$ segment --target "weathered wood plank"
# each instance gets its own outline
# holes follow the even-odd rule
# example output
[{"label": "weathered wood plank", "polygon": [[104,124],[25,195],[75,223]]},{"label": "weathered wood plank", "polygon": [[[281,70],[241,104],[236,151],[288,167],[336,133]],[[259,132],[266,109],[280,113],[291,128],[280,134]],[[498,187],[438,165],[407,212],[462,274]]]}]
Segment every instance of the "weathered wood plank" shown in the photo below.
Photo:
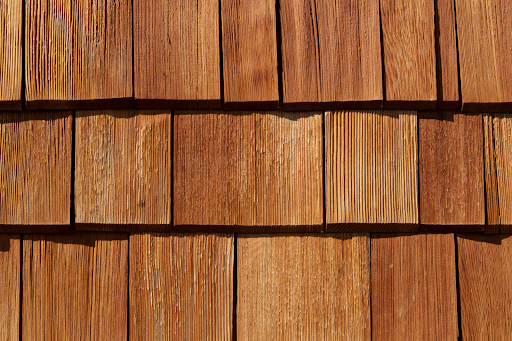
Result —
[{"label": "weathered wood plank", "polygon": [[72,128],[72,112],[0,112],[0,232],[35,232],[42,231],[37,225],[45,225],[44,232],[55,232],[68,229],[64,225],[70,225]]},{"label": "weathered wood plank", "polygon": [[463,0],[455,0],[457,17],[457,28],[462,100],[462,111],[511,111],[512,105],[512,70],[510,66],[512,62],[512,18],[510,14],[512,10],[512,3],[508,1],[480,0],[467,1]]},{"label": "weathered wood plank", "polygon": [[277,109],[279,100],[278,83],[277,54],[276,17],[275,0],[221,0],[222,41],[224,93],[225,109],[253,110],[258,109],[266,110]]},{"label": "weathered wood plank", "polygon": [[174,118],[174,222],[176,230],[184,231],[275,232],[289,232],[320,231],[323,220],[322,149],[322,118],[320,112],[304,113],[258,112],[237,112],[228,114],[220,112],[177,112]]},{"label": "weathered wood plank", "polygon": [[195,108],[220,108],[221,102],[219,27],[219,2],[214,0],[196,1],[180,0],[176,1],[162,0],[147,1],[143,0],[135,0],[133,4],[134,20],[134,75],[135,103],[137,107],[174,107],[186,109]]},{"label": "weathered wood plank", "polygon": [[512,265],[510,261],[512,254],[512,239],[510,235],[493,235],[457,234],[458,257],[461,328],[463,340],[508,340],[512,334],[512,318],[509,312],[512,304]]},{"label": "weathered wood plank", "polygon": [[423,234],[417,235],[371,234],[371,262],[372,339],[378,340],[458,340],[457,295],[455,257],[455,243],[453,234]]},{"label": "weathered wood plank", "polygon": [[0,234],[0,267],[2,270],[2,276],[0,276],[0,297],[2,298],[0,302],[0,340],[15,341],[20,340],[20,297],[21,289],[20,285],[21,261],[20,235]]},{"label": "weathered wood plank", "polygon": [[2,0],[0,3],[0,110],[21,110],[22,106],[21,100],[22,98],[22,52],[23,0]]},{"label": "weathered wood plank", "polygon": [[129,106],[132,102],[133,93],[132,78],[132,8],[130,0],[83,1],[53,0],[42,1],[35,0],[27,0],[25,13],[26,93],[27,109],[65,109],[78,108],[87,109]]},{"label": "weathered wood plank", "polygon": [[440,228],[444,232],[455,230],[483,231],[485,222],[484,173],[483,164],[483,138],[482,115],[466,115],[461,113],[436,111],[436,112],[419,112],[419,172],[420,194],[420,229],[433,231],[437,229],[436,225],[453,225]]},{"label": "weathered wood plank", "polygon": [[499,233],[501,220],[500,217],[500,206],[498,190],[498,184],[496,162],[495,137],[493,123],[493,114],[483,114],[484,132],[484,158],[485,180],[486,217],[487,221],[487,225],[485,231],[487,233]]},{"label": "weathered wood plank", "polygon": [[233,340],[233,282],[234,260],[234,235],[219,235],[135,234],[130,237],[130,340]]},{"label": "weathered wood plank", "polygon": [[455,7],[454,0],[435,0],[436,19],[437,77],[437,109],[459,109],[459,78],[458,63],[457,40],[455,13]]},{"label": "weathered wood plank", "polygon": [[434,1],[424,0],[380,0],[382,31],[382,42],[384,58],[385,107],[394,108],[419,109],[432,109],[436,107],[437,95],[435,39]]},{"label": "weathered wood plank", "polygon": [[127,340],[128,328],[128,238],[126,234],[76,232],[71,234],[45,235],[25,235],[23,243],[23,265],[22,340]]},{"label": "weathered wood plank", "polygon": [[285,236],[269,235],[240,235],[237,240],[237,340],[370,340],[371,336],[370,307],[370,243],[368,234],[328,234],[324,235],[289,235]]},{"label": "weathered wood plank", "polygon": [[[126,111],[76,111],[75,193],[76,221],[79,228],[96,229],[94,225],[86,226],[82,224],[119,224],[166,225],[169,231],[171,220],[171,154],[172,150],[171,113],[148,111]],[[157,228],[140,226],[129,228],[132,230]],[[113,229],[119,229],[112,225]],[[165,229],[165,226],[157,229]]]},{"label": "weathered wood plank", "polygon": [[380,107],[383,99],[379,9],[378,0],[360,1],[295,0],[280,2],[282,64],[283,68],[283,105],[285,109],[320,109],[328,107]]},{"label": "weathered wood plank", "polygon": [[417,169],[418,165],[417,152],[417,116],[415,111],[360,111],[326,112],[325,116],[326,170],[326,220],[328,232],[351,231],[376,231],[385,232],[394,231],[413,232],[418,230],[418,178]]}]

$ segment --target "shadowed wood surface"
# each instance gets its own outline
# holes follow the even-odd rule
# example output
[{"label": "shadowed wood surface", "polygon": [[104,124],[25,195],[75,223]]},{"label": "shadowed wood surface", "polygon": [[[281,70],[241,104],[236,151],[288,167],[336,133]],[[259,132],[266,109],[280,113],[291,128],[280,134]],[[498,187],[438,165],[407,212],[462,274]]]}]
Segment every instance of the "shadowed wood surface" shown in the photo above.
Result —
[{"label": "shadowed wood surface", "polygon": [[157,0],[150,1],[137,0],[133,2],[134,20],[134,80],[135,98],[137,106],[152,107],[162,106],[191,108],[204,107],[215,107],[220,108],[221,102],[219,27],[219,2],[213,0],[199,1],[177,0],[179,1]]},{"label": "shadowed wood surface", "polygon": [[[70,111],[62,112],[0,112],[0,232],[35,232],[39,231],[52,232],[63,230],[57,225],[70,225],[71,188],[72,116]],[[22,227],[14,225],[48,225],[43,227],[28,226]]]},{"label": "shadowed wood surface", "polygon": [[381,13],[383,54],[385,75],[384,79],[386,106],[392,108],[406,108],[433,109],[437,100],[436,79],[435,28],[434,15],[434,2],[426,0],[382,0],[380,3]]},{"label": "shadowed wood surface", "polygon": [[[485,212],[483,154],[483,140],[482,115],[470,115],[454,112],[419,112],[419,171],[420,193],[420,224],[425,225],[452,225],[467,226],[461,228],[470,230],[483,231],[485,222]],[[452,228],[447,226],[440,229],[447,232]],[[431,229],[426,226],[426,230]]]},{"label": "shadowed wood surface", "polygon": [[265,235],[240,235],[237,240],[237,310],[236,319],[237,340],[309,340],[313,339],[326,340],[370,340],[371,333],[370,310],[370,243],[368,234],[326,234],[324,235],[295,235],[287,236]]},{"label": "shadowed wood surface", "polygon": [[171,158],[172,138],[170,113],[149,111],[77,111],[76,117],[75,189],[76,224],[170,224],[171,196]]},{"label": "shadowed wood surface", "polygon": [[512,99],[512,70],[510,66],[512,62],[512,3],[508,1],[478,0],[467,1],[463,0],[455,0],[460,68],[460,75],[462,98],[462,110],[467,111],[511,111]]},{"label": "shadowed wood surface", "polygon": [[0,276],[0,339],[11,341],[20,340],[20,297],[21,289],[20,285],[21,261],[20,235],[0,234],[0,267],[2,270],[2,276]]},{"label": "shadowed wood surface", "polygon": [[455,243],[453,234],[431,234],[409,235],[385,234],[372,234],[371,244],[372,332],[372,339],[378,340],[458,340],[457,298],[455,252]]},{"label": "shadowed wood surface", "polygon": [[512,256],[512,238],[508,235],[493,235],[457,234],[459,277],[460,309],[462,336],[464,340],[508,340],[512,334],[512,319],[510,313],[510,307],[512,303],[512,268],[510,260]]},{"label": "shadowed wood surface", "polygon": [[382,70],[380,36],[379,6],[377,0],[363,1],[294,0],[280,2],[282,64],[283,64],[283,104],[285,108],[302,109],[307,106],[318,108],[335,105],[341,106],[380,107],[383,98],[382,85]]},{"label": "shadowed wood surface", "polygon": [[275,0],[221,0],[222,42],[225,109],[277,109],[279,100],[277,58],[276,7]]},{"label": "shadowed wood surface", "polygon": [[[484,158],[485,180],[486,217],[487,220],[486,233],[499,233],[501,221],[500,216],[500,202],[498,192],[498,184],[496,164],[496,157],[495,138],[493,122],[494,114],[483,114],[484,140]],[[497,126],[499,130],[500,125],[498,122]]]},{"label": "shadowed wood surface", "polygon": [[113,106],[131,106],[133,96],[132,77],[132,11],[131,0],[83,1],[53,0],[42,1],[36,0],[27,0],[25,11],[25,67],[26,87],[25,91],[28,109],[106,108]]},{"label": "shadowed wood surface", "polygon": [[234,260],[234,235],[221,235],[211,234],[207,235],[153,234],[135,234],[130,236],[130,340],[233,340],[233,282]]},{"label": "shadowed wood surface", "polygon": [[0,3],[0,110],[20,110],[22,107],[21,99],[22,91],[22,60],[23,56],[22,45],[23,9],[23,0],[1,0]]},{"label": "shadowed wood surface", "polygon": [[23,271],[22,336],[24,340],[127,340],[128,288],[128,238],[126,234],[76,232],[71,234],[51,235],[24,235],[23,246]]},{"label": "shadowed wood surface", "polygon": [[459,83],[457,45],[457,36],[455,18],[455,7],[454,0],[435,0],[436,19],[437,79],[437,109],[457,109],[459,106]]},{"label": "shadowed wood surface", "polygon": [[358,111],[326,112],[325,117],[326,151],[326,220],[328,232],[349,231],[404,231],[412,232],[418,230],[417,116],[415,111]]},{"label": "shadowed wood surface", "polygon": [[177,112],[174,119],[174,225],[182,231],[204,230],[207,225],[214,231],[227,230],[240,232],[275,232],[320,231],[323,220],[322,151],[322,113],[245,112],[227,113],[206,112]]}]

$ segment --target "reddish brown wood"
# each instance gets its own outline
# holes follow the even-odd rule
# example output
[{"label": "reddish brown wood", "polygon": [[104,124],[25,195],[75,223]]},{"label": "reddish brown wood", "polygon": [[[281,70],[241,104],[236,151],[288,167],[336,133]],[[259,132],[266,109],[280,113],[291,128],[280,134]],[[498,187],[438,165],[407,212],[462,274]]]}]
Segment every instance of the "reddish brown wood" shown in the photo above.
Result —
[{"label": "reddish brown wood", "polygon": [[485,179],[486,218],[487,220],[487,225],[485,231],[487,233],[499,233],[501,220],[500,217],[500,205],[498,189],[498,184],[496,164],[496,160],[495,137],[493,123],[493,114],[483,114],[484,130],[484,157]]},{"label": "reddish brown wood", "polygon": [[0,277],[0,295],[1,299],[0,308],[0,340],[20,340],[20,305],[21,283],[20,277],[21,269],[21,258],[20,235],[0,234],[0,267],[2,270],[2,274]]},{"label": "reddish brown wood", "polygon": [[[483,159],[483,138],[482,115],[468,115],[456,112],[419,112],[419,143],[420,219],[421,229],[433,231],[438,229],[445,232],[459,230],[483,231],[485,222],[484,178]],[[443,227],[435,227],[439,225],[446,225]]]}]

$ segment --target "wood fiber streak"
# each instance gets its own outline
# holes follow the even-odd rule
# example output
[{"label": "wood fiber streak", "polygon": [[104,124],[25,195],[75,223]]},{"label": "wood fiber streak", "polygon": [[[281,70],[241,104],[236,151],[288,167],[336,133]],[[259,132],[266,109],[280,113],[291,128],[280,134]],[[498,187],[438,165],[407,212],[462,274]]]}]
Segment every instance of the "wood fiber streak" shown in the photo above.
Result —
[{"label": "wood fiber streak", "polygon": [[[219,2],[214,0],[196,1],[180,0],[176,1],[162,0],[135,0],[133,4],[134,8],[134,38],[135,98],[137,106],[156,106],[160,105],[174,106],[214,106],[220,108],[221,102],[219,27]],[[142,103],[138,100],[161,100],[151,103]]]},{"label": "wood fiber streak", "polygon": [[23,0],[0,0],[0,110],[21,110],[22,80],[22,44]]},{"label": "wood fiber streak", "polygon": [[151,111],[77,111],[76,127],[75,182],[76,224],[170,224],[171,176],[171,114]]},{"label": "wood fiber streak", "polygon": [[222,42],[225,108],[244,109],[277,109],[279,100],[277,62],[277,45],[275,0],[221,0]]},{"label": "wood fiber streak", "polygon": [[155,340],[233,340],[233,282],[234,260],[234,235],[220,235],[136,234],[130,236],[130,340],[136,341]]},{"label": "wood fiber streak", "polygon": [[385,106],[390,107],[424,109],[434,109],[437,96],[435,38],[434,1],[424,0],[380,0],[381,14],[385,78]]},{"label": "wood fiber streak", "polygon": [[485,179],[486,218],[487,220],[486,233],[499,233],[501,221],[500,216],[500,210],[498,190],[498,184],[496,162],[495,137],[493,123],[493,114],[483,114],[484,130],[484,157]]},{"label": "wood fiber streak", "polygon": [[[467,115],[456,112],[420,112],[419,117],[419,168],[420,190],[420,224],[425,225],[473,225],[472,229],[483,230],[485,221],[484,175],[483,162],[483,130],[482,115]],[[447,232],[452,227],[446,226],[441,229]]]},{"label": "wood fiber streak", "polygon": [[132,83],[132,8],[130,0],[83,1],[60,0],[27,0],[25,18],[26,30],[25,34],[26,90],[27,108],[38,109],[90,108],[112,106],[126,106],[131,104],[133,94]]},{"label": "wood fiber streak", "polygon": [[326,107],[319,103],[342,103],[346,106],[367,106],[379,107],[383,101],[379,9],[378,0],[359,1],[355,0],[344,1],[312,0],[280,1],[282,63],[283,67],[283,102],[285,107],[301,109],[306,104],[319,108]]},{"label": "wood fiber streak", "polygon": [[[502,233],[511,233],[512,231],[512,170],[512,114],[494,114],[493,125],[495,156],[495,175],[497,179],[497,187],[499,215],[499,223],[502,225],[501,230]],[[489,143],[490,147],[493,144]]]},{"label": "wood fiber streak", "polygon": [[49,235],[25,235],[23,243],[23,267],[22,336],[23,340],[127,340],[128,286],[128,236],[124,234],[75,232],[71,234]]},{"label": "wood fiber streak", "polygon": [[461,326],[463,340],[508,340],[512,334],[512,319],[510,313],[510,307],[512,303],[512,265],[510,261],[512,254],[512,239],[510,235],[481,235],[457,234],[459,281]]},{"label": "wood fiber streak", "polygon": [[271,235],[240,235],[237,241],[237,340],[371,340],[370,303],[370,243],[368,234],[323,234],[306,236],[296,235],[283,236]]},{"label": "wood fiber streak", "polygon": [[72,131],[72,112],[0,112],[0,232],[27,232],[32,230],[29,226],[24,227],[19,225],[48,225],[43,230],[50,232],[60,228],[54,225],[70,225]]},{"label": "wood fiber streak", "polygon": [[349,231],[374,231],[387,232],[394,231],[413,232],[418,230],[418,178],[417,169],[418,165],[417,152],[417,116],[415,111],[354,111],[326,112],[325,117],[326,145],[326,220],[328,232]]},{"label": "wood fiber streak", "polygon": [[20,322],[20,297],[21,289],[20,285],[21,261],[20,235],[0,234],[0,267],[2,270],[2,276],[0,276],[0,308],[0,339],[8,341],[16,341],[20,340],[19,330]]},{"label": "wood fiber streak", "polygon": [[418,235],[372,234],[371,239],[371,264],[372,338],[376,340],[458,340],[457,296],[455,256],[455,244],[453,234],[422,234]]},{"label": "wood fiber streak", "polygon": [[276,231],[287,232],[320,231],[323,220],[322,113],[238,112],[227,114],[219,112],[177,112],[174,118],[174,225],[190,230],[200,230],[206,226],[228,227],[229,231],[247,232]]},{"label": "wood fiber streak", "polygon": [[510,66],[512,62],[512,2],[505,0],[455,0],[457,17],[457,27],[462,99],[462,111],[511,111],[512,105],[512,70]]},{"label": "wood fiber streak", "polygon": [[458,62],[457,39],[455,16],[455,7],[454,0],[436,0],[435,4],[436,14],[436,30],[437,58],[437,109],[459,109],[459,81]]}]

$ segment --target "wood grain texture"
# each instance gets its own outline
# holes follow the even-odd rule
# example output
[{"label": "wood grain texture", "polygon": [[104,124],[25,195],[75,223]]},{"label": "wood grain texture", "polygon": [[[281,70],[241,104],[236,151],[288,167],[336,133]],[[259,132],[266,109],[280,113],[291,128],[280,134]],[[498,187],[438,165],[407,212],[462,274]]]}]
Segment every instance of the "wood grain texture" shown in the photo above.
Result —
[{"label": "wood grain texture", "polygon": [[130,237],[130,340],[233,340],[233,282],[234,260],[234,235],[221,235],[135,234]]},{"label": "wood grain texture", "polygon": [[[494,141],[486,143],[486,147],[490,147],[494,146],[495,158],[495,172],[498,198],[499,220],[502,233],[512,233],[512,192],[511,188],[512,184],[512,114],[509,113],[505,114],[498,113],[494,115],[492,124]],[[491,181],[487,186],[491,193],[493,184]],[[492,177],[492,168],[489,169]],[[490,164],[493,161],[491,157]]]},{"label": "wood grain texture", "polygon": [[75,176],[76,224],[121,224],[168,225],[170,230],[171,170],[171,150],[172,149],[171,113],[148,111],[77,111],[76,129]]},{"label": "wood grain texture", "polygon": [[22,34],[23,12],[23,0],[1,0],[0,3],[0,110],[21,110],[22,106],[21,100],[22,92]]},{"label": "wood grain texture", "polygon": [[176,112],[174,120],[174,224],[176,229],[181,231],[278,232],[289,232],[320,231],[323,220],[322,116],[320,112],[300,113],[265,112],[237,112],[228,114],[220,112]]},{"label": "wood grain texture", "polygon": [[237,340],[371,340],[370,305],[370,243],[368,234],[323,234],[321,235],[289,235],[285,236],[269,235],[240,235],[237,240]]},{"label": "wood grain texture", "polygon": [[457,234],[460,304],[461,328],[463,340],[508,340],[512,334],[512,319],[509,311],[512,304],[512,284],[510,279],[512,275],[512,265],[510,261],[512,254],[512,239],[510,235],[493,235]]},{"label": "wood grain texture", "polygon": [[30,340],[127,340],[128,284],[128,236],[123,234],[76,232],[71,234],[47,235],[25,235],[23,243],[23,264],[22,339]]},{"label": "wood grain texture", "polygon": [[435,225],[453,225],[443,227],[442,231],[447,232],[456,229],[482,231],[485,223],[485,200],[484,196],[483,139],[482,115],[468,115],[456,112],[419,112],[419,171],[420,193],[420,222],[425,230],[432,230]]},{"label": "wood grain texture", "polygon": [[498,184],[496,164],[495,135],[494,136],[493,118],[493,114],[483,114],[484,132],[484,157],[485,179],[486,221],[487,224],[485,231],[487,233],[499,233],[501,220],[500,217],[500,207],[498,191]]},{"label": "wood grain texture", "polygon": [[360,1],[295,0],[280,2],[282,66],[283,70],[283,108],[303,110],[314,108],[319,109],[329,107],[381,107],[383,99],[379,9],[378,0]]},{"label": "wood grain texture", "polygon": [[458,62],[457,39],[455,13],[455,7],[454,0],[435,0],[436,21],[437,79],[437,109],[459,109],[459,79]]},{"label": "wood grain texture", "polygon": [[345,111],[325,113],[326,173],[325,177],[326,195],[326,220],[328,232],[350,231],[359,232],[363,231],[382,232],[396,231],[413,232],[418,230],[418,201],[417,116],[415,111],[379,111]]},{"label": "wood grain texture", "polygon": [[65,109],[78,108],[87,109],[128,106],[132,103],[133,90],[132,83],[132,9],[131,0],[80,1],[57,0],[27,0],[25,14],[25,32],[26,92],[27,109]]},{"label": "wood grain texture", "polygon": [[453,234],[422,234],[418,235],[372,234],[371,243],[371,264],[372,338],[378,340],[458,340],[457,296],[455,256],[455,243]]},{"label": "wood grain texture", "polygon": [[217,108],[221,106],[220,54],[219,37],[219,2],[214,0],[196,1],[180,0],[176,1],[162,0],[135,0],[133,4],[134,20],[134,85],[136,106],[143,107]]},{"label": "wood grain texture", "polygon": [[470,1],[460,0],[455,0],[457,17],[457,27],[462,99],[462,111],[511,111],[512,105],[512,70],[510,66],[512,62],[512,5],[511,1],[477,0]]},{"label": "wood grain texture", "polygon": [[20,298],[21,288],[20,284],[21,260],[20,235],[0,234],[0,267],[2,270],[2,276],[0,276],[0,297],[3,297],[0,301],[0,339],[8,341],[16,341],[20,340]]},{"label": "wood grain texture", "polygon": [[[72,112],[0,112],[0,232],[31,232],[43,231],[54,232],[61,231],[66,228],[61,225],[70,225],[72,128]],[[48,225],[43,228],[35,225]]]},{"label": "wood grain texture", "polygon": [[433,109],[436,105],[437,96],[435,38],[434,1],[424,0],[380,0],[382,32],[382,42],[384,58],[385,107],[394,108],[419,109]]},{"label": "wood grain texture", "polygon": [[257,109],[266,110],[277,109],[279,100],[278,83],[277,54],[276,17],[275,0],[221,0],[222,42],[224,91],[225,109],[252,110]]}]

